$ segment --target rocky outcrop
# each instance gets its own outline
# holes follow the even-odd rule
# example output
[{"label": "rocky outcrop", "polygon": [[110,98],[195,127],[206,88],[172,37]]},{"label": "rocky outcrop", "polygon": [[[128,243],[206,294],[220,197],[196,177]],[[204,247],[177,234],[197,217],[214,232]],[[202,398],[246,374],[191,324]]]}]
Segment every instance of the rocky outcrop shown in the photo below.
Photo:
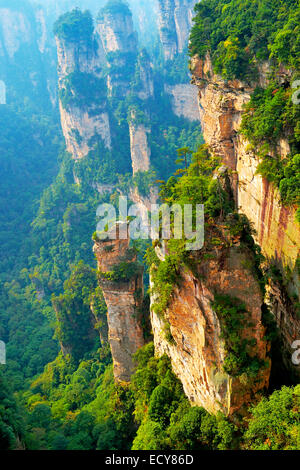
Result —
[{"label": "rocky outcrop", "polygon": [[133,175],[140,171],[144,172],[150,170],[150,157],[151,153],[150,148],[148,144],[148,134],[150,130],[142,124],[137,125],[131,122],[129,126],[130,135],[130,139],[131,155],[132,163]]},{"label": "rocky outcrop", "polygon": [[69,107],[66,110],[60,103],[61,124],[66,144],[67,150],[72,156],[76,160],[83,158],[89,153],[92,148],[91,139],[97,138],[102,140],[107,148],[111,148],[111,141],[109,117],[107,111],[98,112],[94,115],[90,115],[91,109],[87,110],[74,106]]},{"label": "rocky outcrop", "polygon": [[[139,267],[135,269],[130,269],[136,262],[136,255],[129,247],[129,239],[119,239],[119,225],[117,225],[117,239],[110,239],[96,242],[94,246],[94,250],[98,263],[98,268],[100,272],[99,282],[103,292],[108,311],[107,315],[109,331],[109,340],[112,353],[114,368],[114,376],[117,381],[128,382],[134,370],[133,356],[136,351],[145,344],[141,318],[142,313],[141,310],[143,302],[143,269]],[[115,277],[110,277],[109,274],[115,272],[117,266],[125,262],[128,267],[128,273],[119,278]]]},{"label": "rocky outcrop", "polygon": [[124,5],[124,8],[120,8],[118,12],[115,9],[111,9],[107,6],[100,11],[97,22],[96,29],[99,34],[104,50],[106,54],[113,52],[125,53],[136,52],[137,48],[137,35],[134,31],[132,16],[131,10]]},{"label": "rocky outcrop", "polygon": [[[160,37],[163,49],[164,55],[166,61],[172,61],[179,54],[185,53],[187,47],[190,30],[192,25],[193,9],[197,0],[159,0],[159,25]],[[191,121],[199,121],[200,117],[197,101],[197,88],[188,83],[180,83],[173,85],[166,84],[164,88],[166,93],[170,95],[172,103],[173,113],[179,117],[183,117]]]},{"label": "rocky outcrop", "polygon": [[[105,83],[101,81],[97,81],[102,71],[105,64],[105,58],[101,41],[94,34],[89,37],[79,37],[76,42],[56,37],[58,62],[59,89],[62,97],[65,93],[72,94],[75,98],[78,98],[79,91],[74,88],[73,80],[84,80],[87,82],[86,87],[90,86],[95,88],[95,82],[101,90],[95,90],[95,98],[92,102],[88,101],[81,103],[71,103],[65,104],[60,99],[60,111],[62,128],[66,143],[67,149],[71,154],[74,159],[80,159],[86,156],[92,148],[92,138],[95,143],[98,139],[102,140],[106,148],[111,148],[111,136],[109,116],[107,111]],[[90,94],[90,89],[86,91]]]},{"label": "rocky outcrop", "polygon": [[107,83],[110,94],[122,97],[130,92],[130,82],[133,76],[135,69],[135,62],[137,57],[138,47],[137,35],[133,26],[132,13],[125,3],[117,9],[112,5],[107,4],[100,12],[97,21],[96,30],[100,37],[103,49],[106,55],[108,66],[108,74]]},{"label": "rocky outcrop", "polygon": [[198,86],[201,123],[204,140],[208,144],[215,154],[221,157],[223,161],[230,169],[235,171],[237,167],[237,154],[236,147],[238,139],[237,132],[240,126],[243,105],[250,99],[251,89],[237,81],[231,82],[225,82],[219,77],[213,74],[211,61],[208,56],[206,61],[197,60],[197,58],[193,58],[191,66],[193,77],[193,84]]},{"label": "rocky outcrop", "polygon": [[188,42],[189,34],[192,23],[193,9],[198,0],[158,0],[159,8],[159,16],[158,20],[159,24],[159,29],[161,42],[163,49],[165,60],[172,60],[176,54],[181,53],[186,49]]},{"label": "rocky outcrop", "polygon": [[[268,345],[264,337],[265,329],[262,323],[262,306],[263,300],[259,285],[250,269],[245,268],[253,255],[239,244],[228,248],[222,248],[205,253],[211,255],[203,257],[203,253],[195,253],[198,262],[196,270],[181,269],[179,285],[174,289],[173,294],[163,318],[152,311],[151,318],[156,352],[160,355],[166,354],[171,358],[172,368],[181,381],[185,392],[191,403],[203,407],[212,413],[221,411],[230,416],[235,414],[244,415],[249,404],[255,402],[268,385],[270,370],[270,362],[267,357]],[[239,376],[230,376],[223,369],[226,353],[226,346],[222,336],[221,321],[212,304],[216,294],[238,298],[246,307],[247,312],[243,321],[243,331],[239,333],[241,337],[253,341],[248,354],[263,362],[258,374],[252,377],[244,373]],[[173,340],[168,340],[166,334],[167,324]],[[156,301],[154,294],[152,304]]]},{"label": "rocky outcrop", "polygon": [[148,100],[154,96],[154,85],[152,65],[151,66],[150,58],[145,48],[139,55],[137,63],[137,67],[139,78],[139,83],[136,84],[136,94],[140,100]]},{"label": "rocky outcrop", "polygon": [[56,37],[58,68],[59,84],[62,84],[63,80],[67,78],[69,74],[75,71],[92,74],[96,76],[100,75],[105,62],[103,50],[101,47],[101,42],[98,42],[95,37],[80,40],[80,38],[75,42]]},{"label": "rocky outcrop", "polygon": [[165,60],[172,60],[178,52],[178,48],[176,30],[174,14],[174,0],[158,0],[159,8],[159,26],[160,38],[164,54]]},{"label": "rocky outcrop", "polygon": [[180,117],[183,117],[191,121],[200,121],[200,113],[197,99],[198,93],[197,87],[189,84],[180,84],[176,85],[165,85],[165,91],[171,96],[172,102],[172,106],[174,114]]},{"label": "rocky outcrop", "polygon": [[154,97],[154,87],[153,72],[149,56],[146,50],[143,50],[139,55],[137,63],[136,81],[133,86],[133,91],[140,100],[139,109],[132,108],[130,112],[129,126],[130,144],[132,167],[133,175],[140,171],[143,172],[150,170],[150,163],[151,151],[147,136],[151,133],[150,125],[145,124],[150,122],[149,117],[148,104],[148,100]]},{"label": "rocky outcrop", "polygon": [[190,31],[192,24],[194,6],[198,3],[198,0],[174,0],[175,6],[174,15],[176,28],[178,52],[181,53],[186,49],[188,42]]},{"label": "rocky outcrop", "polygon": [[[96,143],[101,138],[106,148],[111,149],[111,138],[110,121],[107,109],[107,93],[122,99],[131,92],[138,98],[142,109],[146,108],[145,103],[154,96],[153,70],[148,53],[143,49],[138,55],[137,36],[134,31],[131,11],[125,4],[116,11],[113,5],[108,4],[100,12],[98,17],[95,31],[89,35],[85,34],[73,41],[62,36],[56,38],[57,46],[59,85],[61,98],[60,105],[61,123],[67,147],[74,159],[80,159],[86,156],[92,148],[92,142]],[[137,125],[130,122],[130,132],[133,172],[149,170],[150,165],[150,149],[147,141],[148,127],[141,125]],[[78,100],[79,90],[73,87],[72,81],[84,79],[90,82],[85,87],[93,98],[87,103],[82,100]],[[106,84],[103,78],[106,74],[107,79]],[[68,99],[63,99],[66,94]]]},{"label": "rocky outcrop", "polygon": [[[253,225],[256,232],[255,237],[269,263],[277,265],[280,269],[287,284],[290,295],[299,294],[299,272],[297,266],[297,260],[300,254],[300,230],[295,218],[295,208],[282,206],[278,190],[269,183],[256,172],[259,160],[247,141],[238,133],[241,123],[244,104],[248,102],[254,87],[237,80],[225,81],[213,72],[211,61],[208,55],[204,61],[196,57],[192,61],[193,83],[197,85],[199,92],[199,100],[202,128],[205,141],[215,153],[221,157],[225,165],[232,170],[232,182],[235,192],[236,203],[239,210],[246,215]],[[277,321],[287,351],[291,350],[291,341],[299,332],[299,320],[294,310],[287,306],[283,290],[270,288],[274,315]],[[262,86],[267,83],[268,64],[264,64],[261,68],[259,81]],[[283,140],[278,144],[277,152],[283,157],[289,152],[288,143]],[[280,71],[282,78],[283,82],[285,78],[284,71]],[[290,274],[285,278],[287,268]]]},{"label": "rocky outcrop", "polygon": [[[148,143],[148,134],[150,133],[150,129],[141,121],[137,117],[138,110],[132,109],[130,115],[129,127],[130,139],[130,146],[132,165],[133,175],[140,171],[143,172],[150,170],[150,161],[151,151],[150,147]],[[144,118],[148,117],[145,113]]]}]

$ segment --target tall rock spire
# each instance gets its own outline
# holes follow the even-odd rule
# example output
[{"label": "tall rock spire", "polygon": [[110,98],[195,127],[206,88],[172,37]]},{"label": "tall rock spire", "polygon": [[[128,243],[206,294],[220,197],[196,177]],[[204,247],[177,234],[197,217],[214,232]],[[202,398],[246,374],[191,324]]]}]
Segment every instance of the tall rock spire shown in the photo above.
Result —
[{"label": "tall rock spire", "polygon": [[101,75],[105,62],[105,58],[102,44],[94,34],[93,21],[89,12],[84,12],[76,9],[59,18],[54,27],[57,46],[60,108],[61,122],[67,148],[75,160],[85,157],[91,149],[91,139],[97,137],[102,140],[106,148],[111,148],[111,140],[110,125],[106,102],[107,94],[106,85]]},{"label": "tall rock spire", "polygon": [[96,241],[94,247],[94,252],[97,258],[99,273],[99,283],[104,295],[108,311],[109,340],[111,348],[114,366],[114,376],[117,381],[125,382],[129,382],[134,369],[133,354],[141,347],[145,344],[142,325],[142,309],[144,293],[143,286],[143,267],[137,263],[136,254],[129,246],[130,240],[128,238],[124,240],[119,238],[119,224],[117,224],[116,239],[107,239],[103,241]]}]

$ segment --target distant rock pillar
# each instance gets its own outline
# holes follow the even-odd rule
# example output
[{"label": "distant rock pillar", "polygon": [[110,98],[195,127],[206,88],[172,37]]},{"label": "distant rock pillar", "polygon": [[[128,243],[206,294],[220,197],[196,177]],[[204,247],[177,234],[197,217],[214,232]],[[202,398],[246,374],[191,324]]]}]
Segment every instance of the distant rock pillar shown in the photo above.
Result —
[{"label": "distant rock pillar", "polygon": [[116,232],[116,239],[109,239],[102,241],[96,241],[94,247],[94,252],[98,261],[99,277],[99,283],[105,299],[108,311],[109,340],[113,359],[115,380],[119,382],[129,382],[134,369],[133,356],[137,350],[145,344],[142,323],[142,310],[144,293],[143,286],[143,267],[138,265],[135,252],[129,247],[130,241],[128,237],[127,240],[119,239],[119,223]]}]

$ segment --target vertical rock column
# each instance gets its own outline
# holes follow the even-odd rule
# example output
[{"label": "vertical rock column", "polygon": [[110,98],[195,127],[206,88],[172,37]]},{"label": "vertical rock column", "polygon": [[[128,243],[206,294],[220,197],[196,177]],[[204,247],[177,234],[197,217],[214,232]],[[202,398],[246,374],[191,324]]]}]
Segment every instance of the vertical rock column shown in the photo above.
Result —
[{"label": "vertical rock column", "polygon": [[102,46],[105,53],[108,65],[108,74],[107,83],[110,94],[122,98],[130,92],[130,83],[135,71],[135,63],[138,51],[138,41],[137,34],[134,29],[131,11],[125,3],[118,10],[112,5],[108,3],[104,8],[100,10],[97,21],[96,29],[101,41]]},{"label": "vertical rock column", "polygon": [[140,171],[143,172],[150,170],[150,163],[151,151],[148,139],[148,136],[151,132],[150,125],[148,100],[150,100],[154,95],[153,73],[149,56],[145,50],[140,53],[137,61],[138,79],[136,85],[136,93],[140,100],[139,107],[137,108],[133,107],[131,110],[129,123],[130,143],[132,165],[133,175]]},{"label": "vertical rock column", "polygon": [[177,36],[178,52],[181,53],[186,49],[188,42],[190,31],[192,24],[193,13],[193,9],[198,0],[175,0],[175,7],[174,14],[176,29]]},{"label": "vertical rock column", "polygon": [[[92,142],[102,140],[106,148],[111,149],[111,132],[106,100],[107,92],[105,81],[101,77],[101,73],[105,64],[105,57],[101,41],[93,32],[92,25],[89,32],[76,35],[70,31],[69,35],[57,31],[56,36],[60,98],[60,111],[62,128],[68,152],[77,160],[85,157],[93,147]],[[87,22],[83,13],[74,11],[65,15],[58,20],[63,31],[68,27],[75,13],[78,21]]]},{"label": "vertical rock column", "polygon": [[[143,268],[136,265],[136,255],[129,246],[129,239],[123,240],[119,239],[119,231],[117,227],[117,239],[113,240],[109,239],[95,242],[94,251],[98,262],[99,276],[99,282],[107,305],[108,313],[109,338],[114,366],[114,374],[116,381],[123,382],[129,382],[134,369],[133,354],[141,347],[145,344],[142,325],[142,314],[141,310],[143,301]],[[119,277],[115,274],[109,277],[109,273],[116,273],[121,262],[126,273]],[[125,263],[128,268],[124,268]]]},{"label": "vertical rock column", "polygon": [[[160,37],[164,53],[165,60],[173,60],[181,54],[187,54],[187,50],[190,31],[192,25],[193,9],[198,0],[159,0],[159,23]],[[197,100],[197,88],[189,83],[188,76],[185,83],[166,83],[164,88],[166,93],[170,95],[174,114],[179,117],[183,117],[192,122],[200,120],[199,106]]]},{"label": "vertical rock column", "polygon": [[148,171],[150,167],[150,149],[148,145],[148,137],[149,129],[142,124],[135,124],[134,122],[130,122],[129,127],[130,133],[131,155],[132,162],[133,174],[137,173],[139,171]]},{"label": "vertical rock column", "polygon": [[171,60],[174,58],[178,51],[176,28],[175,20],[174,16],[175,6],[174,0],[158,0],[159,8],[159,17],[158,21],[159,25],[160,39],[162,44],[165,60]]},{"label": "vertical rock column", "polygon": [[165,60],[172,60],[178,53],[182,53],[187,48],[190,30],[192,25],[193,11],[194,7],[198,0],[158,0],[159,12],[158,22],[161,42],[163,49]]}]

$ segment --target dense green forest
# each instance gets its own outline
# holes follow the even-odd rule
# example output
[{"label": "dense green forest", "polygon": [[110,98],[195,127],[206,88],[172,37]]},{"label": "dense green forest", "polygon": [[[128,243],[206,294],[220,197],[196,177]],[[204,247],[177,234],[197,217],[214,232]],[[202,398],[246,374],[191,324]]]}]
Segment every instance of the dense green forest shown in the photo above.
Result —
[{"label": "dense green forest", "polygon": [[[220,413],[216,416],[209,415],[204,409],[190,406],[182,390],[182,386],[171,371],[169,360],[165,357],[158,359],[153,357],[153,344],[149,344],[136,354],[137,369],[130,385],[116,385],[113,379],[110,353],[105,334],[105,305],[98,289],[94,270],[80,261],[73,269],[70,279],[65,282],[64,293],[52,299],[57,312],[56,335],[68,352],[67,356],[60,353],[54,361],[48,364],[42,374],[38,374],[28,389],[17,393],[15,400],[7,385],[4,389],[5,396],[3,426],[3,436],[7,436],[6,445],[14,447],[16,443],[13,436],[18,436],[19,444],[31,449],[147,449],[154,450],[179,449],[183,450],[228,449],[297,449],[298,443],[299,416],[297,411],[300,398],[299,387],[283,389],[260,402],[251,412],[248,430],[244,432],[231,423]],[[162,197],[180,202],[210,200],[208,211],[229,213],[231,208],[225,194],[220,197],[216,181],[211,180],[212,170],[218,162],[207,160],[206,150],[201,148],[194,156],[191,166],[180,178],[172,177],[162,188]],[[188,261],[184,252],[171,244],[169,257],[159,267],[154,279],[154,288],[160,290],[162,302],[166,302],[170,295],[168,291],[176,281],[176,266]],[[98,335],[90,335],[93,329],[95,315],[98,329],[103,331],[101,344]],[[230,228],[236,237],[237,230],[245,230],[244,225],[237,218],[236,225]],[[96,315],[90,311],[90,300],[97,297]],[[217,299],[223,309],[228,309],[228,300]],[[247,357],[238,355],[235,360],[239,361],[245,357],[247,367],[251,366]],[[153,264],[153,255],[149,252],[147,256],[148,264]],[[235,331],[227,324],[227,329],[235,339]],[[166,304],[154,306],[157,311],[162,311]],[[227,366],[233,368],[232,356]],[[237,351],[241,346],[233,345],[233,351]],[[239,306],[235,311],[243,312]],[[89,342],[81,339],[90,337]],[[235,373],[231,368],[228,373]]]},{"label": "dense green forest", "polygon": [[[1,231],[0,268],[0,337],[7,345],[7,365],[0,365],[0,450],[17,449],[40,450],[169,450],[295,450],[300,448],[300,385],[273,390],[251,409],[243,422],[234,423],[220,412],[214,417],[202,408],[190,405],[167,357],[156,358],[152,341],[135,354],[136,369],[130,384],[115,384],[107,331],[106,306],[98,281],[92,238],[97,222],[96,211],[99,204],[117,200],[120,190],[126,193],[131,186],[137,187],[141,195],[145,195],[155,180],[160,179],[160,201],[181,204],[205,204],[206,221],[214,235],[214,218],[221,219],[233,237],[240,236],[252,252],[258,264],[261,257],[247,220],[235,212],[233,200],[213,175],[221,163],[203,144],[199,123],[192,123],[173,114],[170,98],[164,91],[164,84],[188,83],[187,53],[180,54],[170,63],[164,64],[161,50],[155,47],[153,56],[155,96],[144,103],[135,96],[139,85],[138,67],[145,51],[129,58],[129,68],[118,72],[130,77],[130,92],[127,97],[114,95],[107,97],[104,88],[107,71],[98,79],[76,71],[70,75],[59,95],[63,107],[88,108],[96,100],[107,105],[112,133],[112,151],[106,149],[100,138],[84,160],[76,161],[66,152],[59,124],[57,102],[53,111],[46,88],[32,90],[18,72],[12,80],[16,66],[6,68],[10,77],[11,102],[0,107]],[[210,51],[216,72],[228,80],[235,78],[251,81],[256,80],[258,63],[268,59],[274,64],[274,80],[267,89],[256,89],[246,110],[241,131],[262,156],[259,172],[279,187],[285,204],[298,204],[300,183],[299,109],[292,101],[292,80],[285,88],[276,82],[276,69],[280,62],[296,71],[299,67],[299,1],[203,0],[196,8],[196,20],[191,36],[190,53],[203,57]],[[230,376],[255,375],[259,369],[266,366],[247,353],[247,346],[238,335],[245,317],[245,308],[237,299],[215,296],[214,307],[221,321],[223,338],[227,349],[224,369]],[[153,273],[153,289],[160,298],[152,308],[162,318],[178,279],[179,267],[194,267],[184,247],[184,241],[171,240],[165,261],[158,260],[153,247],[139,249],[139,258]],[[150,125],[151,171],[132,177],[128,128],[129,112],[134,107],[137,119]],[[76,42],[80,38],[92,44],[93,22],[90,13],[76,10],[59,18],[53,32],[66,41]],[[270,148],[288,130],[292,152],[285,160],[270,159]],[[268,338],[276,349],[277,339],[274,323],[264,318]],[[100,14],[129,8],[121,2],[112,0]],[[98,193],[96,183],[113,185],[112,193]],[[164,333],[171,344],[173,339],[167,322]],[[40,69],[40,64],[33,60],[30,67]],[[259,277],[263,290],[265,281],[260,271]],[[145,334],[150,341],[152,333],[147,330]],[[111,74],[116,56],[111,59]],[[40,109],[41,96],[45,106]],[[75,174],[81,184],[74,182]],[[27,62],[25,53],[21,63]]]},{"label": "dense green forest", "polygon": [[[130,96],[126,103],[113,97],[109,103],[114,151],[113,159],[100,140],[84,161],[76,162],[64,150],[58,119],[58,110],[52,111],[46,89],[42,87],[38,90],[27,83],[27,74],[21,79],[9,63],[2,78],[10,84],[7,92],[8,104],[0,107],[1,131],[1,174],[3,181],[1,188],[1,265],[0,326],[1,338],[7,345],[7,366],[2,366],[4,399],[3,432],[5,448],[53,448],[52,435],[57,436],[54,431],[40,442],[33,434],[44,433],[43,427],[48,411],[42,407],[39,416],[46,416],[33,422],[25,410],[32,411],[34,407],[28,404],[27,396],[34,378],[38,378],[47,364],[57,360],[57,374],[66,360],[61,356],[56,359],[60,343],[74,353],[69,359],[67,377],[77,372],[85,355],[92,361],[95,374],[98,362],[100,367],[99,378],[111,361],[107,343],[102,344],[99,360],[100,337],[105,337],[106,321],[106,309],[101,292],[97,289],[95,273],[96,264],[92,251],[92,236],[96,226],[96,210],[99,204],[109,200],[109,195],[102,195],[93,187],[95,182],[115,184],[131,178],[130,150],[127,115],[128,106],[135,100]],[[152,99],[151,111],[156,117],[151,144],[153,148],[153,162],[161,176],[166,177],[175,166],[174,157],[177,148],[188,143],[196,147],[201,138],[199,127],[169,113],[170,103],[159,87],[156,100]],[[82,14],[77,10],[62,17],[55,25],[55,33],[67,40],[76,40],[78,34],[91,36],[92,19],[88,12]],[[90,76],[74,73],[70,78],[70,85],[76,93],[71,96],[67,88],[61,97],[63,105],[75,104],[84,107],[100,97],[91,94]],[[87,335],[92,331],[91,342],[84,351],[70,347],[81,342],[85,331]],[[78,335],[74,337],[74,325],[68,313],[75,311],[80,315]],[[34,59],[28,67],[28,75],[41,68],[34,49]],[[80,276],[84,293],[82,298],[77,291]],[[94,86],[100,94],[103,89],[103,80]],[[85,272],[90,272],[93,290],[88,284]],[[88,305],[91,298],[96,306],[92,314]],[[94,395],[87,392],[85,403],[91,402]],[[143,179],[131,182],[141,187],[145,183]],[[70,407],[78,410],[83,406],[83,401]],[[80,180],[80,185],[74,184],[74,171]],[[46,103],[44,110],[37,109],[40,102]],[[166,154],[165,165],[160,165],[161,157]],[[70,381],[62,375],[61,382]],[[160,82],[160,70],[155,79]]]}]

